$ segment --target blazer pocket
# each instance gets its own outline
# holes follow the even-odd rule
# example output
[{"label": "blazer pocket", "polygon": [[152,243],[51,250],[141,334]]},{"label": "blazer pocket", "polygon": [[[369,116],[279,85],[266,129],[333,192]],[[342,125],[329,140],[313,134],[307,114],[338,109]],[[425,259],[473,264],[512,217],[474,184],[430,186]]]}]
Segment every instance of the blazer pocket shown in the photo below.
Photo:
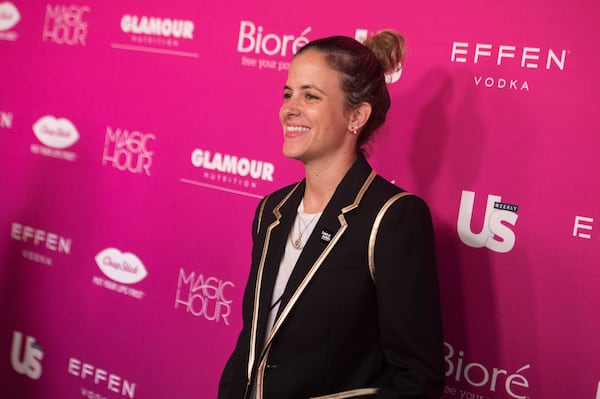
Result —
[{"label": "blazer pocket", "polygon": [[328,258],[323,264],[321,269],[325,272],[332,272],[359,269],[363,268],[368,269],[368,265],[365,259],[361,257],[357,256],[344,256],[342,257],[335,257],[330,259]]}]

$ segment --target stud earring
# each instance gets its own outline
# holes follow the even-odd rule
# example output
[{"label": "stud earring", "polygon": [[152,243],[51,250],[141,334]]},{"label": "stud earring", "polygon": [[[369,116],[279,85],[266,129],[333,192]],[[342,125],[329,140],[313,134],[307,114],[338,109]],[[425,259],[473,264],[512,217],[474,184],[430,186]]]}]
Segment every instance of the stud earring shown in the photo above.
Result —
[{"label": "stud earring", "polygon": [[355,136],[357,134],[357,130],[356,126],[354,126],[352,132]]}]

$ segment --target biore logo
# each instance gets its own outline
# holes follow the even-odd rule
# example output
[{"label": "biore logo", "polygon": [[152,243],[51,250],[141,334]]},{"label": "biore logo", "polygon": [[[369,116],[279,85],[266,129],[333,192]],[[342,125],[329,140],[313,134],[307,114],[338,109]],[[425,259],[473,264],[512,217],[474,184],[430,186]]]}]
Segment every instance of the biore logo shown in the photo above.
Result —
[{"label": "biore logo", "polygon": [[13,113],[9,112],[0,111],[0,128],[5,128],[9,129],[12,128],[13,122]]},{"label": "biore logo", "polygon": [[217,152],[213,154],[209,151],[198,149],[192,151],[191,160],[193,166],[209,170],[227,173],[244,177],[250,177],[254,179],[258,179],[271,182],[273,181],[274,165],[268,162],[253,160],[243,157],[238,158],[237,156],[224,154]]},{"label": "biore logo", "polygon": [[197,278],[193,271],[188,276],[182,267],[179,272],[178,283],[174,308],[178,309],[180,305],[184,305],[187,312],[197,316],[201,316],[208,320],[218,322],[222,320],[226,325],[229,325],[229,317],[231,310],[231,304],[232,300],[227,299],[224,292],[226,287],[235,287],[232,282],[220,280],[214,277],[205,278],[201,273]]},{"label": "biore logo", "polygon": [[108,126],[106,132],[104,148],[102,160],[102,165],[112,164],[113,167],[122,171],[127,170],[132,173],[144,173],[150,177],[150,169],[154,152],[148,149],[148,141],[156,139],[154,135],[150,133],[142,133],[138,131],[131,132],[125,129],[118,128],[114,129]]},{"label": "biore logo", "polygon": [[68,5],[55,5],[47,4],[44,26],[42,36],[44,41],[49,40],[57,44],[76,45],[86,45],[86,39],[88,32],[87,14],[91,11],[89,6]]},{"label": "biore logo", "polygon": [[[399,63],[396,69],[393,71],[385,74],[385,79],[386,83],[391,84],[396,82],[400,79],[402,72],[402,65]],[[364,29],[356,29],[355,34],[355,40],[359,41],[360,43],[364,43],[368,37],[368,30]]]},{"label": "biore logo", "polygon": [[264,28],[260,25],[257,27],[252,21],[241,21],[237,47],[237,51],[243,53],[265,54],[270,56],[279,55],[283,57],[295,54],[303,46],[308,43],[309,39],[305,37],[311,30],[311,27],[306,28],[298,37],[289,34],[279,35],[272,33],[263,34]]},{"label": "biore logo", "polygon": [[106,248],[98,253],[95,258],[96,263],[100,269],[106,276],[115,281],[125,284],[134,284],[143,280],[148,274],[146,269],[140,259],[135,254],[129,253],[122,253],[119,249],[113,248]]},{"label": "biore logo", "polygon": [[486,247],[496,252],[503,253],[509,252],[513,247],[515,243],[515,233],[508,227],[504,223],[514,226],[518,218],[517,211],[519,206],[502,203],[500,196],[492,195],[488,195],[486,210],[482,229],[480,233],[474,234],[471,229],[471,222],[475,196],[474,192],[463,190],[462,193],[458,218],[457,228],[459,236],[462,242],[471,247],[477,248]]},{"label": "biore logo", "polygon": [[48,115],[39,119],[33,126],[33,130],[38,140],[47,146],[58,149],[63,149],[72,146],[80,137],[78,132],[72,122],[64,118],[58,118]]},{"label": "biore logo", "polygon": [[147,35],[158,36],[166,38],[188,39],[192,40],[195,27],[193,22],[189,20],[172,19],[132,15],[125,14],[121,19],[121,30],[125,33],[142,34]]},{"label": "biore logo", "polygon": [[0,39],[16,41],[17,35],[15,32],[7,32],[11,29],[21,20],[21,16],[18,10],[14,4],[10,2],[2,2],[0,5]]},{"label": "biore logo", "polygon": [[287,57],[297,53],[299,49],[310,41],[306,36],[312,28],[308,27],[297,36],[289,34],[280,35],[273,33],[264,33],[264,28],[260,25],[257,27],[252,21],[241,21],[239,34],[238,36],[237,51],[246,55],[242,55],[241,65],[245,66],[282,71],[289,69],[290,61],[267,59],[263,58],[259,59],[248,56],[252,53],[259,55]]},{"label": "biore logo", "polygon": [[[464,351],[459,351],[457,357],[454,347],[445,341],[444,346],[447,352],[445,356],[446,370],[445,375],[449,384],[452,380],[458,382],[464,381],[473,387],[481,388],[485,388],[492,392],[497,392],[498,389],[507,393],[511,398],[520,399],[528,399],[527,390],[529,383],[525,376],[521,374],[531,367],[528,364],[518,369],[515,373],[509,374],[507,370],[496,368],[491,369],[480,363],[465,363],[464,355]],[[461,390],[461,398],[466,397],[477,397],[473,393]]]},{"label": "biore logo", "polygon": [[[96,385],[102,386],[107,390],[132,399],[135,397],[136,383],[130,381],[121,377],[121,376],[108,372],[104,369],[98,368],[93,365],[71,357],[68,362],[67,372],[72,375],[78,377],[84,380],[92,382]],[[104,396],[98,395],[93,395],[95,393],[82,388],[82,394],[86,393],[91,394],[95,398]],[[85,397],[93,397],[88,395]]]},{"label": "biore logo", "polygon": [[35,343],[35,338],[30,336],[26,337],[24,346],[24,350],[22,350],[23,344],[23,334],[18,331],[14,331],[12,344],[11,357],[12,366],[17,373],[26,375],[32,379],[40,379],[42,372],[42,367],[41,363],[44,354],[41,346]]}]

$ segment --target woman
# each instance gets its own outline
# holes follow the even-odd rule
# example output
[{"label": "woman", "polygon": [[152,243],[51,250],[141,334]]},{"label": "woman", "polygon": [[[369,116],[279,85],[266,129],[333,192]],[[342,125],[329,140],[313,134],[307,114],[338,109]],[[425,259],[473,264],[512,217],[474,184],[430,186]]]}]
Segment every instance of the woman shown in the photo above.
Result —
[{"label": "woman", "polygon": [[306,178],[300,182],[272,193],[260,202],[253,223],[252,265],[243,303],[243,327],[235,349],[224,370],[219,387],[219,399],[284,399],[374,397],[379,398],[439,398],[443,381],[443,350],[440,309],[431,218],[426,203],[375,174],[362,153],[373,133],[384,121],[390,102],[384,76],[403,62],[404,46],[402,37],[393,31],[383,31],[372,37],[363,45],[351,38],[337,36],[310,42],[298,52],[291,63],[280,112],[284,138],[283,151],[286,156],[300,161],[305,165]]}]

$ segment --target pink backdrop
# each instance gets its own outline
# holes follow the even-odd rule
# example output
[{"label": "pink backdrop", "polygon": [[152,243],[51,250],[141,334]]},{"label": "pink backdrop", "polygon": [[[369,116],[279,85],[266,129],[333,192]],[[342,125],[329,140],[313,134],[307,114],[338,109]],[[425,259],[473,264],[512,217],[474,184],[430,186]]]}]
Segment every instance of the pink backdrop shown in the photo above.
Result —
[{"label": "pink backdrop", "polygon": [[600,399],[600,325],[595,314],[599,307],[600,195],[598,33],[600,14],[596,1],[417,2],[409,5],[387,0],[375,4],[310,1],[300,3],[272,2],[97,1],[59,2],[0,0],[0,142],[0,396],[4,398],[215,398],[218,377],[240,327],[241,298],[250,262],[250,221],[260,196],[302,177],[302,167],[280,155],[281,137],[277,114],[290,57],[305,41],[332,34],[360,37],[366,32],[392,27],[406,34],[409,55],[400,80],[389,85],[394,105],[370,159],[380,174],[426,199],[432,210],[436,229],[444,315],[447,378],[445,398],[583,398]]}]

